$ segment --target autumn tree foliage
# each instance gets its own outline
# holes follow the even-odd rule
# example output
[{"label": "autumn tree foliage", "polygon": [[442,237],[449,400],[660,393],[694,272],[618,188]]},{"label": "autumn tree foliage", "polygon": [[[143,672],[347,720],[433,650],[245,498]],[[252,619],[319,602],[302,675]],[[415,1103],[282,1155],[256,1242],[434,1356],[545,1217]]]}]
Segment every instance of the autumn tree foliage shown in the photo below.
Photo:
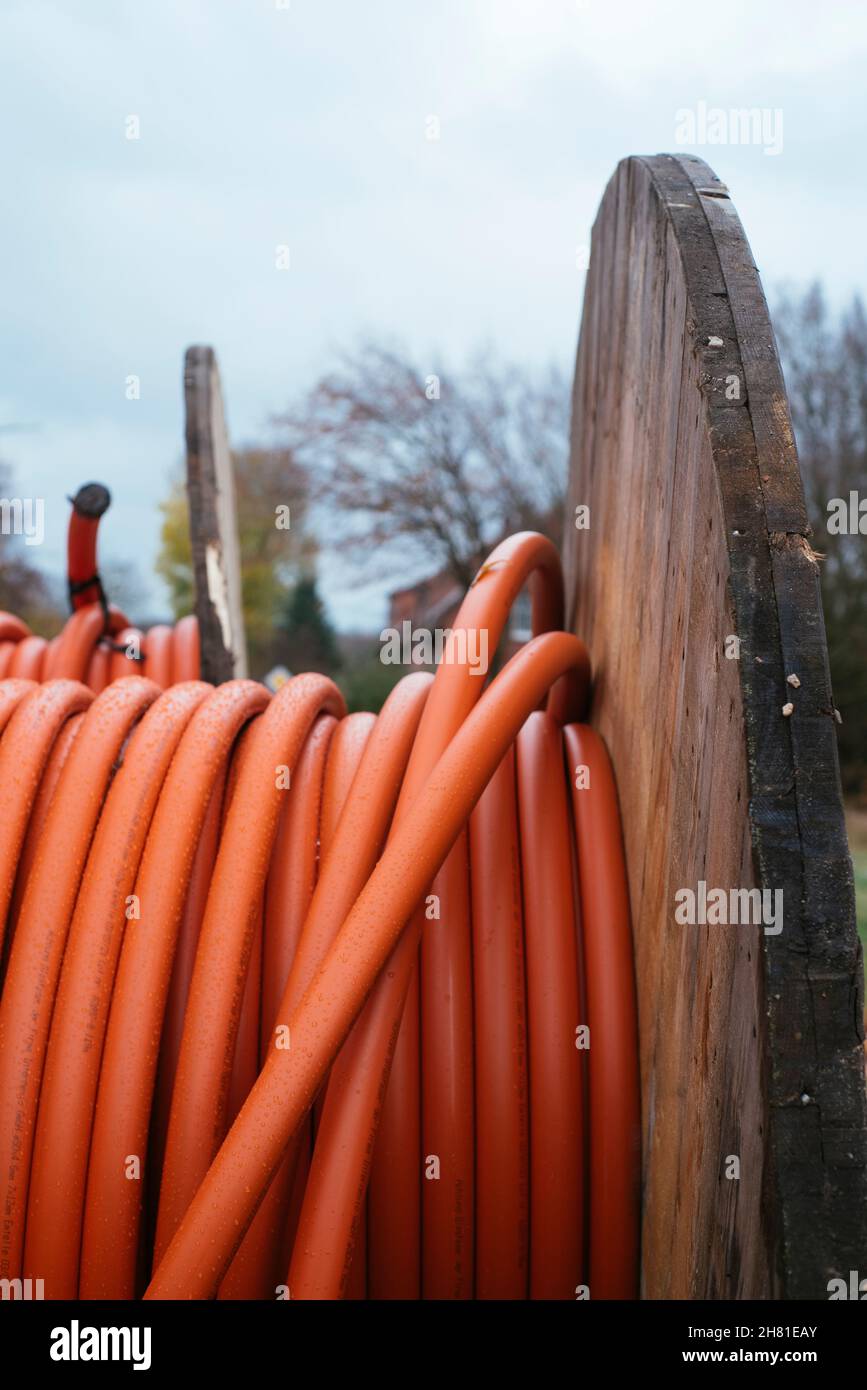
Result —
[{"label": "autumn tree foliage", "polygon": [[[285,448],[250,447],[233,452],[237,516],[240,542],[242,598],[251,673],[261,677],[273,664],[285,661],[284,641],[280,625],[295,584],[310,573],[317,547],[307,525],[308,487],[306,474]],[[160,550],[155,568],[167,584],[175,619],[193,610],[194,592],[186,491],[183,478],[178,476],[161,508],[163,519]]]}]

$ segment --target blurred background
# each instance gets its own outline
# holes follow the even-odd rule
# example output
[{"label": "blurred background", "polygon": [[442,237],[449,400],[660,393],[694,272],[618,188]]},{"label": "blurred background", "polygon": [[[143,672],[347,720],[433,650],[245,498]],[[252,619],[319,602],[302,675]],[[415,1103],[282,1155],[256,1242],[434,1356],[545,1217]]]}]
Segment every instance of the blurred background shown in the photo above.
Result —
[{"label": "blurred background", "polygon": [[[353,707],[375,708],[397,672],[378,661],[378,633],[391,619],[445,625],[481,556],[507,530],[532,525],[560,539],[572,370],[593,218],[609,175],[624,154],[686,151],[702,155],[730,187],[762,275],[783,357],[822,580],[862,925],[867,933],[867,537],[858,530],[858,500],[867,498],[867,339],[862,301],[867,190],[859,159],[867,134],[863,94],[867,9],[855,3],[731,0],[722,13],[687,4],[604,0],[173,0],[5,1],[0,19],[0,90],[4,175],[0,195],[5,332],[0,407],[0,495],[45,499],[45,542],[0,535],[0,602],[49,634],[62,619],[66,496],[90,478],[108,483],[115,500],[100,535],[109,595],[144,625],[188,610],[191,592],[182,473],[182,358],[188,343],[212,343],[218,354],[236,456],[247,628],[254,675],[278,663],[334,673]],[[760,111],[766,134],[743,141],[713,112]],[[856,493],[846,532],[828,531],[834,501]],[[273,508],[291,506],[291,532],[274,531]]]}]

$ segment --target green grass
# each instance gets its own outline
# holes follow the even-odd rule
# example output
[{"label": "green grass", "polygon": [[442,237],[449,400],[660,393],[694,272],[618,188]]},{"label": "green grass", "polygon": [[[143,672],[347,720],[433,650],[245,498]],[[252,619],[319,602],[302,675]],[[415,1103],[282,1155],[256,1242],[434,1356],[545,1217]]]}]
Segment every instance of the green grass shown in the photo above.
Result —
[{"label": "green grass", "polygon": [[853,859],[856,900],[856,908],[858,928],[861,939],[867,954],[867,851],[863,850],[857,851],[853,850],[852,855]]},{"label": "green grass", "polygon": [[858,929],[865,955],[865,969],[867,969],[867,815],[864,811],[850,806],[847,810],[847,827],[853,864],[856,901],[856,912]]}]

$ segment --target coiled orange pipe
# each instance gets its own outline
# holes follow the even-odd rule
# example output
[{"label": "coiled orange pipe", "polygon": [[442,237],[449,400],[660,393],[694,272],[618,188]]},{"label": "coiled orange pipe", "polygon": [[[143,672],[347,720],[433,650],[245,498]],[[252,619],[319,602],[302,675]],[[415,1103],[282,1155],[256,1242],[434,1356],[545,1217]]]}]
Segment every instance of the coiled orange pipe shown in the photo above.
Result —
[{"label": "coiled orange pipe", "polygon": [[[483,630],[493,653],[517,593],[530,582],[536,635],[487,686],[460,658],[400,681],[378,716],[346,714],[339,691],[324,676],[295,676],[274,697],[250,680],[213,688],[191,679],[194,627],[155,630],[137,679],[111,679],[118,652],[96,660],[105,619],[102,602],[84,599],[54,647],[29,647],[19,662],[35,674],[0,681],[0,917],[7,939],[0,1011],[0,1274],[44,1279],[47,1298],[331,1298],[340,1297],[513,1298],[636,1297],[638,1275],[638,1080],[636,1013],[627,889],[613,776],[600,738],[581,719],[590,675],[582,642],[562,631],[562,585],[556,551],[541,537],[525,533],[498,546],[469,591],[453,631]],[[0,617],[0,640],[19,652],[29,639],[15,619]],[[80,678],[45,678],[44,661]]]},{"label": "coiled orange pipe", "polygon": [[144,633],[128,624],[125,614],[108,602],[97,566],[97,539],[100,520],[110,504],[109,491],[99,483],[85,484],[73,498],[67,537],[68,588],[72,614],[60,634],[49,642],[35,634],[16,616],[0,611],[0,678],[11,676],[37,681],[65,678],[81,681],[98,695],[109,682],[126,675],[144,675],[160,688],[198,678],[200,657],[197,618],[185,616],[173,627],[159,623]]}]

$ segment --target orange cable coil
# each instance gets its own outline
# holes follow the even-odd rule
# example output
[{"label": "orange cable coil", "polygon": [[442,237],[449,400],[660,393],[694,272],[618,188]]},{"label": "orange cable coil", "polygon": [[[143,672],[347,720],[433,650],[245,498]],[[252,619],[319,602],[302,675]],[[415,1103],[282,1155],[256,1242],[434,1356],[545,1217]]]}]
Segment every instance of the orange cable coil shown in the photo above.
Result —
[{"label": "orange cable coil", "polygon": [[636,1002],[628,896],[615,783],[603,741],[582,719],[591,678],[586,648],[562,627],[562,579],[555,547],[532,532],[502,542],[471,585],[452,630],[484,631],[494,652],[517,594],[530,582],[535,635],[486,686],[463,660],[401,679],[377,716],[346,713],[340,690],[322,675],[296,675],[273,697],[256,681],[231,681],[215,689],[199,681],[195,620],[150,629],[138,664],[104,645],[106,630],[118,645],[136,631],[94,591],[95,521],[86,516],[70,531],[72,616],[58,639],[46,644],[11,615],[0,614],[0,923],[3,939],[0,1041],[0,1278],[42,1278],[46,1298],[574,1298],[638,1296],[639,1093]]}]

